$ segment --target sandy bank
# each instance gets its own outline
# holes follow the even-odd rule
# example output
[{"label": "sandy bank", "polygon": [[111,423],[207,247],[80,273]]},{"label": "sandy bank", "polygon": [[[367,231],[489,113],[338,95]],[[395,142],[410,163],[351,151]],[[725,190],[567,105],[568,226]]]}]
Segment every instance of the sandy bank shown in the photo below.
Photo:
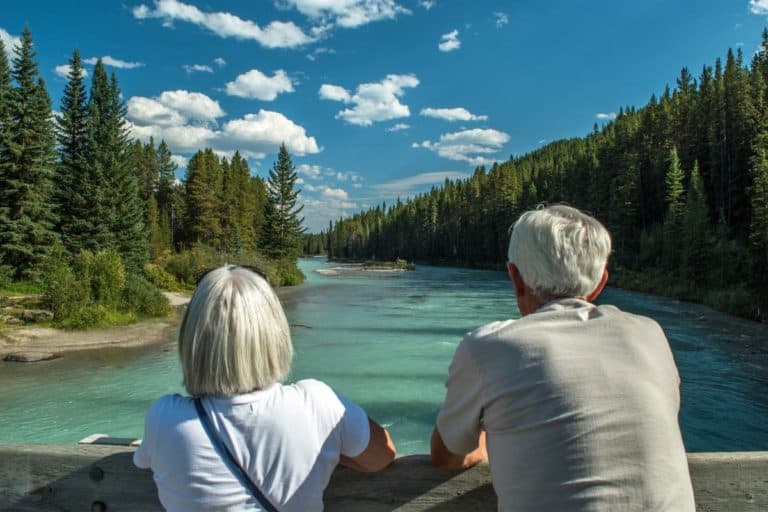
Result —
[{"label": "sandy bank", "polygon": [[[0,331],[0,359],[24,362],[32,362],[57,358],[68,352],[100,349],[114,347],[133,347],[151,344],[172,338],[179,325],[179,314],[173,314],[166,318],[145,321],[130,325],[84,331],[69,331],[58,329],[32,326]],[[177,307],[188,303],[190,298],[174,292],[165,292],[172,306]]]}]

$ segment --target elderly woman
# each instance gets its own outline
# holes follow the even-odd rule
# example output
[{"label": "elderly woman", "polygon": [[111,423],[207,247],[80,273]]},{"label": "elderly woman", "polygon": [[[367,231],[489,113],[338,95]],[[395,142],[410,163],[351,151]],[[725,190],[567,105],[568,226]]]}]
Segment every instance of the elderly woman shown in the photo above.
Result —
[{"label": "elderly woman", "polygon": [[321,511],[323,492],[337,463],[365,472],[379,471],[389,465],[395,455],[395,447],[386,430],[368,418],[364,410],[319,381],[310,379],[287,385],[281,383],[289,374],[293,350],[288,325],[277,296],[264,278],[252,270],[236,266],[227,266],[208,272],[198,284],[182,322],[179,337],[179,351],[185,387],[191,396],[166,395],[154,402],[147,413],[143,442],[134,455],[134,463],[141,468],[151,468],[162,505],[169,511],[238,510]]}]

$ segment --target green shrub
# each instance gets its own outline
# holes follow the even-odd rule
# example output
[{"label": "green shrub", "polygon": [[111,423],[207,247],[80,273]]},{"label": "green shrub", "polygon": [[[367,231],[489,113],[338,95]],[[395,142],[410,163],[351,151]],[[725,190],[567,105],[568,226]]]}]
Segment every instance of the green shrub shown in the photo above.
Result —
[{"label": "green shrub", "polygon": [[95,253],[88,251],[82,251],[76,260],[75,271],[83,280],[89,283],[91,299],[94,303],[103,305],[110,309],[116,307],[120,299],[121,292],[126,282],[126,276],[125,267],[118,253],[112,250],[103,250]]},{"label": "green shrub", "polygon": [[99,304],[95,305],[90,304],[77,307],[71,310],[67,316],[59,324],[66,329],[81,330],[105,325],[109,311],[104,306]]},{"label": "green shrub", "polygon": [[179,290],[180,286],[173,274],[166,271],[159,265],[149,263],[145,265],[144,271],[148,280],[156,286],[161,289],[172,291]]},{"label": "green shrub", "polygon": [[194,285],[202,273],[209,268],[216,266],[217,257],[213,249],[203,244],[197,244],[190,249],[169,256],[163,263],[165,270],[171,274],[180,282],[190,285]]},{"label": "green shrub", "polygon": [[304,275],[293,260],[280,260],[278,263],[278,281],[269,281],[274,286],[293,286],[302,283],[305,278]]},{"label": "green shrub", "polygon": [[4,288],[11,284],[13,281],[14,274],[14,270],[12,266],[6,265],[0,265],[0,288]]},{"label": "green shrub", "polygon": [[121,309],[140,314],[150,316],[162,316],[167,315],[170,311],[170,305],[167,299],[152,282],[140,276],[134,275],[129,275],[122,293],[122,298]]},{"label": "green shrub", "polygon": [[45,289],[44,294],[54,314],[54,318],[59,321],[65,319],[74,311],[90,304],[89,287],[87,281],[75,275],[71,268],[63,261],[47,265],[44,275]]}]

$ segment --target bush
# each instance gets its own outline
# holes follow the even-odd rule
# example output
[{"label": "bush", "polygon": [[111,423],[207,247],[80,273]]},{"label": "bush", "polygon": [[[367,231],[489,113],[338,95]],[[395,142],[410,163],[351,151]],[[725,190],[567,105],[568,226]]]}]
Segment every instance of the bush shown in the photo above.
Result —
[{"label": "bush", "polygon": [[164,290],[175,291],[180,289],[179,284],[173,274],[166,271],[159,265],[149,263],[145,265],[144,271],[146,276],[149,281],[159,288]]},{"label": "bush", "polygon": [[76,261],[75,270],[83,280],[89,283],[91,299],[95,303],[104,305],[109,309],[116,307],[119,301],[121,292],[125,285],[126,281],[125,267],[118,253],[112,250],[103,250],[95,253],[88,251],[82,251]]},{"label": "bush", "polygon": [[71,310],[65,319],[59,324],[66,329],[81,330],[101,326],[105,324],[107,319],[108,313],[107,308],[99,304],[95,305],[91,304],[77,307]]},{"label": "bush", "polygon": [[54,314],[55,320],[62,320],[77,310],[90,304],[89,286],[87,282],[75,274],[65,262],[61,261],[56,263],[51,262],[47,267],[44,273],[45,289],[44,294]]},{"label": "bush", "polygon": [[302,283],[305,278],[304,275],[293,260],[280,260],[278,263],[278,280],[277,282],[270,280],[270,283],[274,286],[294,286]]},{"label": "bush", "polygon": [[122,293],[121,309],[140,314],[150,316],[160,316],[167,315],[170,311],[170,305],[167,299],[157,288],[153,283],[140,276],[130,275],[127,280]]},{"label": "bush", "polygon": [[209,268],[216,266],[217,257],[213,249],[202,244],[197,244],[190,249],[170,256],[163,263],[166,271],[171,274],[180,282],[190,285],[194,285],[202,273]]}]

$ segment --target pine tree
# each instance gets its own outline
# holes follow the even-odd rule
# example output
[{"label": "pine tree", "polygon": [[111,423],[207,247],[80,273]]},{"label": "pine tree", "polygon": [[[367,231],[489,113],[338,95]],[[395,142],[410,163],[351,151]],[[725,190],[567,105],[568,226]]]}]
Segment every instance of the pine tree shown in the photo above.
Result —
[{"label": "pine tree", "polygon": [[265,211],[264,236],[264,247],[270,256],[277,259],[298,257],[300,251],[301,235],[304,230],[301,226],[304,217],[298,217],[304,206],[296,206],[297,199],[300,191],[294,189],[298,176],[286,147],[283,143],[279,148],[278,158],[271,168],[267,185],[267,203]]},{"label": "pine tree", "polygon": [[752,251],[752,258],[753,280],[759,295],[760,306],[763,316],[768,315],[768,132],[764,132],[758,139],[755,154],[751,160],[752,185],[750,189],[751,207],[750,242]]},{"label": "pine tree", "polygon": [[82,217],[88,214],[92,198],[89,194],[89,188],[85,183],[89,171],[87,163],[88,150],[87,139],[88,135],[86,93],[84,81],[84,72],[81,61],[79,51],[75,50],[71,59],[67,82],[61,102],[60,115],[57,120],[58,153],[60,161],[57,167],[57,184],[55,198],[59,220],[58,229],[65,247],[72,255],[87,247],[82,246],[83,238],[90,236],[93,231],[87,227],[95,220]]},{"label": "pine tree", "polygon": [[189,245],[201,242],[213,246],[217,246],[221,240],[222,230],[220,218],[220,193],[222,186],[222,178],[221,167],[218,159],[210,148],[203,151],[198,151],[192,158],[187,167],[187,175],[185,189],[185,201],[186,205],[184,223],[186,230],[186,240]]},{"label": "pine tree", "polygon": [[[0,138],[2,135],[4,126],[8,121],[10,105],[11,83],[10,71],[2,39],[0,39]],[[2,139],[0,139],[0,151],[2,151],[3,143]]]},{"label": "pine tree", "polygon": [[703,184],[698,168],[698,163],[694,163],[694,167],[690,175],[683,223],[682,264],[682,275],[697,285],[701,285],[705,283],[708,271],[709,251],[708,236],[710,231],[709,224],[707,200]]},{"label": "pine tree", "polygon": [[664,224],[664,244],[663,253],[665,268],[676,271],[679,261],[679,247],[682,217],[685,205],[684,201],[683,172],[678,157],[677,151],[674,147],[670,152],[669,159],[669,165],[665,180],[665,200],[667,209]]},{"label": "pine tree", "polygon": [[11,88],[7,112],[9,116],[4,124],[5,140],[0,157],[0,257],[3,263],[13,267],[16,277],[35,277],[36,266],[41,264],[58,238],[53,229],[56,221],[52,206],[52,185],[55,157],[55,139],[50,100],[43,81],[39,77],[30,29],[25,27],[20,46],[15,48],[12,75],[17,86]]}]

